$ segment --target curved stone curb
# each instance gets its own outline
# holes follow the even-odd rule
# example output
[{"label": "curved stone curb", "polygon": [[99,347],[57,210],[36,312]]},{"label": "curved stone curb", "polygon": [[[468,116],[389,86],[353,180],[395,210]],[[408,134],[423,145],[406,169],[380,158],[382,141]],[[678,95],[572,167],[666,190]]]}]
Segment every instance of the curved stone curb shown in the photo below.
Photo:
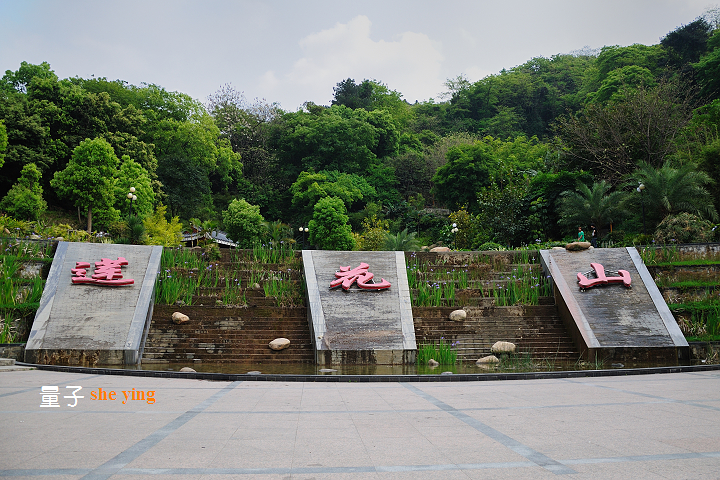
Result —
[{"label": "curved stone curb", "polygon": [[544,372],[460,374],[444,375],[437,374],[423,375],[355,375],[249,374],[228,374],[220,373],[137,370],[77,367],[21,363],[17,362],[18,366],[32,367],[41,370],[98,375],[114,375],[144,377],[196,379],[214,381],[247,381],[322,382],[446,382],[520,380],[622,376],[698,372],[720,370],[720,365],[702,365],[623,369]]}]

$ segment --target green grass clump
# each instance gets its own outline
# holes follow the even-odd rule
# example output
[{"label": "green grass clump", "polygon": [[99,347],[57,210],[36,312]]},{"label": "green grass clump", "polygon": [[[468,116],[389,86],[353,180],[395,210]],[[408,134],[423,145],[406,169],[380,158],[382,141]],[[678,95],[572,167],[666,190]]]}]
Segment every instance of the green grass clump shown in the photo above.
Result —
[{"label": "green grass clump", "polygon": [[460,342],[452,342],[446,341],[443,337],[439,342],[430,344],[427,343],[419,345],[417,356],[417,365],[426,365],[431,358],[436,361],[441,365],[454,365],[457,360],[457,352],[456,347]]}]

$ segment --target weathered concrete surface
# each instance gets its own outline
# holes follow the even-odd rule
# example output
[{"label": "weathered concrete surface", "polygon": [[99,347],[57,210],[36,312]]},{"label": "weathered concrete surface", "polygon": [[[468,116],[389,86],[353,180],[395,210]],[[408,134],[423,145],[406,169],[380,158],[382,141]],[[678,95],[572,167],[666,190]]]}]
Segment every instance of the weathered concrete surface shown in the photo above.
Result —
[{"label": "weathered concrete surface", "polygon": [[[671,358],[687,358],[688,345],[651,277],[634,248],[612,248],[573,252],[543,250],[541,253],[545,270],[551,274],[555,288],[556,303],[564,321],[573,334],[579,349],[594,359],[597,353],[602,359],[631,360],[657,360]],[[631,275],[632,289],[618,284],[600,286],[581,291],[577,284],[577,273],[591,271],[590,262],[601,263],[606,271],[627,270]]]},{"label": "weathered concrete surface", "polygon": [[[44,480],[48,479],[279,480],[285,479],[380,480],[557,479],[635,479],[717,479],[720,462],[720,403],[718,399],[719,371],[651,375],[478,382],[338,383],[262,381],[232,382],[32,371],[0,373],[0,419],[4,426],[0,441],[0,477]],[[58,408],[41,408],[41,386],[58,386],[60,393]],[[153,391],[155,403],[124,401],[123,391]],[[99,390],[117,392],[116,400],[94,401],[90,394]],[[74,391],[67,386],[82,386],[76,408],[66,406],[74,401],[62,397]]]},{"label": "weathered concrete surface", "polygon": [[[33,363],[78,365],[117,364],[132,364],[139,362],[145,331],[152,312],[154,283],[159,269],[162,247],[126,245],[60,242],[49,275],[25,350],[25,361]],[[90,285],[75,285],[71,283],[72,270],[77,262],[88,262],[92,265],[104,258],[116,259],[125,256],[129,264],[122,268],[123,278],[135,280],[133,285],[114,287]],[[86,276],[93,274],[90,268]]]},{"label": "weathered concrete surface", "polygon": [[[309,320],[316,351],[316,359],[319,364],[362,363],[395,364],[414,362],[416,346],[409,291],[403,252],[340,252],[305,250],[303,254],[309,309]],[[354,286],[347,292],[340,288],[330,290],[330,282],[336,278],[334,273],[344,266],[356,267],[362,262],[368,263],[378,283],[382,277],[392,284],[390,289],[382,291],[364,290]]]}]

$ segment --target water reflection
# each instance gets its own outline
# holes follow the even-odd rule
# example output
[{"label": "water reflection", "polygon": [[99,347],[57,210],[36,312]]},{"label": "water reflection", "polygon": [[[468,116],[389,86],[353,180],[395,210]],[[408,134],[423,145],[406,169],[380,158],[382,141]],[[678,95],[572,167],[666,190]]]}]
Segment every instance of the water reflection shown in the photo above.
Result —
[{"label": "water reflection", "polygon": [[531,372],[597,370],[677,366],[677,363],[591,363],[579,361],[570,363],[552,363],[488,366],[480,366],[473,363],[453,365],[441,365],[436,367],[409,365],[342,365],[282,364],[226,363],[196,362],[176,363],[144,363],[139,366],[103,366],[103,368],[135,369],[161,371],[179,371],[184,367],[190,367],[197,372],[210,373],[245,374],[316,375],[423,375],[464,374]]}]

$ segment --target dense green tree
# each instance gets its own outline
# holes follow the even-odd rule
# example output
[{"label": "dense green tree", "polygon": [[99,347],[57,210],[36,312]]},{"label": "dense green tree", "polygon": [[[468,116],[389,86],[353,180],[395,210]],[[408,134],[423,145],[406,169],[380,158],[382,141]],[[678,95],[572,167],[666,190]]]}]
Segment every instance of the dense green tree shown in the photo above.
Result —
[{"label": "dense green tree", "polygon": [[340,198],[334,197],[324,197],[317,202],[314,208],[313,218],[309,223],[309,242],[320,249],[327,250],[353,250],[356,246],[348,220],[344,203]]},{"label": "dense green tree", "polygon": [[3,166],[5,157],[5,152],[7,148],[7,133],[5,125],[3,120],[0,120],[0,169]]},{"label": "dense green tree", "polygon": [[478,213],[476,217],[479,233],[474,244],[480,244],[490,241],[506,246],[518,246],[529,243],[533,240],[530,221],[528,213],[529,209],[527,198],[527,187],[523,184],[510,184],[502,188],[497,184],[493,184],[488,188],[482,189],[477,195]]},{"label": "dense green tree", "polygon": [[24,166],[21,173],[21,177],[0,202],[0,210],[4,210],[9,214],[17,219],[24,220],[37,220],[42,213],[47,209],[47,205],[42,196],[43,190],[39,182],[41,177],[41,173],[35,165],[31,163]]},{"label": "dense green tree", "polygon": [[145,243],[149,245],[161,245],[165,247],[178,247],[182,241],[182,225],[177,216],[173,217],[168,223],[166,216],[166,207],[163,205],[158,205],[154,213],[146,217],[143,222],[145,229]]},{"label": "dense green tree", "polygon": [[311,171],[301,173],[289,189],[292,194],[292,204],[299,210],[301,224],[310,221],[314,206],[321,198],[332,196],[341,199],[348,209],[355,202],[365,199],[365,203],[372,200],[376,193],[375,189],[369,184],[365,178],[355,174],[349,174],[336,171],[316,173]]},{"label": "dense green tree", "polygon": [[447,163],[438,169],[433,179],[434,186],[432,191],[438,201],[452,209],[456,209],[464,205],[468,206],[473,211],[477,211],[477,192],[482,188],[490,185],[492,181],[492,169],[495,161],[490,150],[485,144],[479,142],[474,145],[464,145],[452,148],[447,154]]},{"label": "dense green tree", "polygon": [[653,88],[640,87],[626,92],[622,101],[604,106],[591,103],[578,115],[558,118],[557,131],[564,144],[570,167],[586,169],[612,182],[617,182],[625,175],[633,171],[640,161],[659,168],[677,149],[676,138],[691,120],[696,102],[693,89],[684,84],[680,78],[660,82]]},{"label": "dense green tree", "polygon": [[45,62],[39,65],[34,65],[27,62],[23,61],[20,67],[17,71],[6,70],[5,74],[0,81],[0,89],[7,91],[14,91],[26,94],[28,85],[34,78],[45,79],[53,79],[57,82],[57,76],[51,68],[49,63]]},{"label": "dense green tree", "polygon": [[186,155],[180,154],[160,157],[158,167],[158,176],[166,193],[166,199],[171,215],[187,219],[199,216],[206,216],[207,210],[212,206],[210,182],[207,171]]},{"label": "dense green tree", "polygon": [[568,227],[568,232],[572,232],[578,227],[586,228],[590,225],[595,225],[598,229],[602,229],[609,225],[618,221],[624,213],[622,202],[626,195],[625,192],[619,191],[610,192],[612,185],[604,180],[589,186],[579,182],[575,191],[567,190],[558,201],[559,205],[560,224]]},{"label": "dense green tree", "polygon": [[242,248],[250,248],[261,238],[265,228],[264,223],[265,221],[259,210],[258,206],[250,204],[243,199],[235,199],[229,205],[227,210],[223,211],[223,226],[229,237]]},{"label": "dense green tree", "polygon": [[574,191],[579,183],[589,186],[594,182],[591,174],[582,171],[578,172],[560,171],[558,172],[540,172],[531,178],[528,190],[528,196],[531,225],[536,232],[533,239],[557,239],[562,236],[557,227],[560,217],[557,209],[562,193],[566,191]]},{"label": "dense green tree", "polygon": [[698,62],[693,65],[697,79],[702,88],[701,92],[706,98],[715,99],[720,98],[720,30],[716,30],[707,43],[708,53],[700,58]]},{"label": "dense green tree", "polygon": [[392,154],[397,151],[399,136],[391,117],[383,110],[370,112],[363,109],[354,110],[341,105],[334,105],[329,108],[314,109],[310,112],[303,111],[285,114],[276,124],[273,145],[277,149],[284,176],[295,178],[302,170],[337,170],[342,172],[362,174],[380,157]]},{"label": "dense green tree", "polygon": [[387,233],[385,239],[383,250],[392,251],[415,251],[419,250],[421,246],[419,241],[416,237],[416,232],[409,233],[407,228],[396,234]]},{"label": "dense green tree", "polygon": [[638,169],[628,176],[627,187],[636,188],[641,182],[645,187],[642,193],[631,193],[625,207],[631,211],[638,212],[643,208],[651,231],[668,215],[686,212],[699,215],[714,221],[718,221],[718,214],[713,204],[711,195],[706,187],[713,181],[707,173],[698,170],[694,164],[687,164],[677,167],[666,161],[660,168],[642,162]]},{"label": "dense green tree", "polygon": [[48,128],[44,126],[42,118],[34,112],[31,104],[25,95],[12,91],[0,90],[0,119],[4,123],[7,134],[7,144],[4,164],[0,169],[0,195],[6,193],[19,176],[23,166],[29,163],[34,163],[43,172],[47,171],[54,161],[49,152],[53,149],[53,143],[50,137]]},{"label": "dense green tree", "polygon": [[367,111],[382,110],[386,111],[399,123],[405,125],[410,118],[410,109],[408,104],[402,99],[402,95],[398,92],[390,89],[379,81],[366,79],[357,85],[353,79],[349,78],[338,83],[334,89],[334,97],[331,103],[333,105],[342,105],[352,109],[362,108]]},{"label": "dense green tree", "polygon": [[545,159],[550,149],[535,138],[528,139],[521,136],[513,140],[503,141],[489,136],[471,145],[461,145],[448,151],[447,156],[448,162],[438,169],[433,179],[434,184],[433,191],[439,201],[454,210],[466,205],[471,212],[477,212],[477,192],[495,182],[501,188],[527,176],[531,176],[544,167]]},{"label": "dense green tree", "polygon": [[87,231],[92,233],[93,209],[104,210],[109,210],[114,203],[115,174],[118,167],[119,161],[110,145],[104,140],[100,138],[83,140],[73,151],[72,158],[65,169],[54,174],[51,184],[61,197],[69,198],[77,207],[87,210]]},{"label": "dense green tree", "polygon": [[[458,82],[451,91],[452,96],[442,119],[443,125],[449,131],[465,131],[502,138],[523,134],[528,137],[536,136],[543,137],[550,133],[549,126],[556,116],[566,111],[575,111],[581,107],[587,72],[594,65],[595,57],[591,55],[578,54],[574,55],[558,55],[548,58],[538,57],[510,70],[503,70],[499,74],[486,77],[472,84]],[[429,107],[425,106],[418,113]]]},{"label": "dense green tree", "polygon": [[670,51],[669,61],[671,65],[680,68],[689,63],[693,63],[698,61],[701,55],[705,53],[707,46],[707,42],[711,32],[712,28],[704,18],[699,18],[694,21],[686,25],[684,25],[669,33],[661,39],[661,45]]},{"label": "dense green tree", "polygon": [[282,185],[282,180],[277,174],[277,157],[268,144],[270,137],[270,130],[269,125],[282,113],[277,104],[258,99],[252,102],[248,101],[242,93],[233,88],[230,84],[226,84],[208,98],[208,111],[213,118],[223,138],[227,139],[233,151],[241,156],[243,164],[243,176],[258,185],[275,186]]},{"label": "dense green tree", "polygon": [[[131,208],[136,216],[144,217],[148,215],[152,214],[155,201],[155,194],[152,187],[152,182],[146,169],[126,155],[121,158],[120,166],[116,174],[115,193],[115,201],[114,208],[129,215]],[[135,189],[134,194],[137,200],[133,201],[127,197],[131,187]]]},{"label": "dense green tree", "polygon": [[600,88],[595,92],[588,94],[587,101],[602,104],[622,102],[628,92],[639,87],[654,87],[657,83],[654,76],[650,70],[644,67],[640,67],[635,65],[630,65],[618,68],[610,72],[601,84]]}]

